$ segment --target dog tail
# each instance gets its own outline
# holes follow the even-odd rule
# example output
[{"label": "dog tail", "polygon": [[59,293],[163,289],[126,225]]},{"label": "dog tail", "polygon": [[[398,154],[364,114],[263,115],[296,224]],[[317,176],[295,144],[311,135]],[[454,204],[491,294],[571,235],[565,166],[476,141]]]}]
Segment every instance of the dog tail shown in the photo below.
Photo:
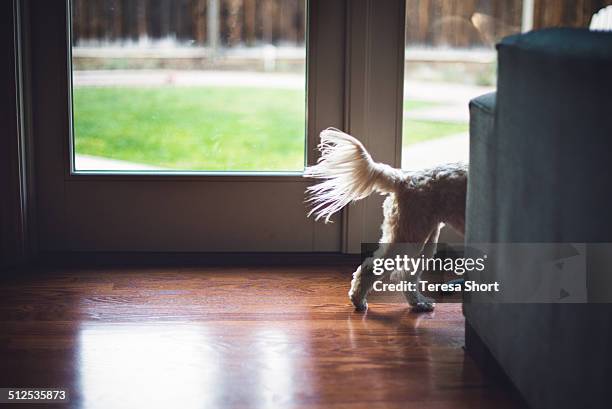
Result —
[{"label": "dog tail", "polygon": [[398,184],[405,178],[401,170],[392,168],[388,165],[374,162],[371,156],[360,141],[353,137],[336,129],[329,128],[321,132],[320,137],[321,141],[318,147],[321,153],[321,157],[315,166],[308,167],[303,176],[326,180],[307,188],[308,201],[313,206],[307,216],[315,214],[315,220],[323,218],[327,223],[331,216],[349,203],[366,197],[375,191],[383,193],[390,193],[395,191]]}]

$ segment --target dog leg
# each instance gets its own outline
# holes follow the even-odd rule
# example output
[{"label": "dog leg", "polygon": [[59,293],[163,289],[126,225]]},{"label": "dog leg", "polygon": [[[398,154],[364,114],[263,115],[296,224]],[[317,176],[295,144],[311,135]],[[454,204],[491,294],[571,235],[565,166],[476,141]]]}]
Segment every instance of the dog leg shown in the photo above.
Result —
[{"label": "dog leg", "polygon": [[372,259],[366,259],[363,264],[359,266],[353,274],[353,278],[351,282],[351,286],[348,294],[350,299],[356,310],[361,311],[367,310],[367,296],[371,290],[376,280],[382,279],[382,276],[374,275],[373,270]]},{"label": "dog leg", "polygon": [[[435,306],[435,300],[422,294],[419,289],[419,284],[422,273],[422,269],[420,269],[412,275],[406,272],[403,272],[404,279],[413,283],[416,287],[416,291],[408,291],[404,292],[404,296],[412,308],[413,311],[418,312],[429,312],[434,310]],[[422,253],[426,259],[432,258],[435,253],[440,232],[440,226],[438,225],[431,233],[425,243],[425,245]]]},{"label": "dog leg", "polygon": [[411,308],[415,312],[426,312],[433,311],[435,307],[435,300],[431,298],[425,296],[419,291],[418,287],[420,280],[421,273],[420,271],[413,275],[405,271],[399,272],[402,277],[402,281],[406,281],[411,283],[416,287],[416,291],[405,291],[404,295]]},{"label": "dog leg", "polygon": [[385,244],[380,245],[371,258],[367,258],[356,270],[353,274],[353,277],[348,295],[350,300],[358,311],[363,311],[367,309],[367,296],[372,289],[375,281],[382,280],[387,273],[384,275],[376,275],[373,271],[374,268],[373,263],[375,258],[385,258],[389,253],[390,246]]}]

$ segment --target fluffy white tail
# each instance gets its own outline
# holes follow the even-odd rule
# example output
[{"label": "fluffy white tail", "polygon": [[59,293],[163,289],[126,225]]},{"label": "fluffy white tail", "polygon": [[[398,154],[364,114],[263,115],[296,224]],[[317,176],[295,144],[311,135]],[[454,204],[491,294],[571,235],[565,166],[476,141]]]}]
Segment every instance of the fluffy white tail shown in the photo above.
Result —
[{"label": "fluffy white tail", "polygon": [[386,193],[394,192],[396,185],[404,179],[402,171],[383,164],[374,162],[370,155],[360,141],[349,135],[336,129],[329,128],[321,132],[319,148],[321,156],[316,166],[308,167],[305,171],[304,176],[318,179],[325,179],[325,181],[307,188],[308,200],[313,206],[308,216],[315,214],[315,219],[324,218],[325,222],[329,221],[330,217],[349,203],[366,197],[375,191]]}]

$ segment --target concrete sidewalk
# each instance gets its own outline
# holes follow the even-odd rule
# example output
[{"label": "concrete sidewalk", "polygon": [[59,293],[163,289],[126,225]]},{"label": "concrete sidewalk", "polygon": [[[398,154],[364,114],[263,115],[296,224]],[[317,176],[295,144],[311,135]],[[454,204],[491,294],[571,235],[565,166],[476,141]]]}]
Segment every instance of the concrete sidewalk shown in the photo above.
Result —
[{"label": "concrete sidewalk", "polygon": [[447,163],[462,162],[469,163],[469,134],[464,133],[407,146],[402,149],[402,169],[407,170],[419,170]]},{"label": "concrete sidewalk", "polygon": [[169,169],[142,164],[107,158],[88,155],[76,154],[75,157],[75,169],[78,171],[105,171],[109,170],[116,171],[154,171],[167,170]]},{"label": "concrete sidewalk", "polygon": [[227,71],[164,70],[92,70],[90,71],[73,71],[73,83],[75,87],[91,86],[104,87],[165,86],[190,87],[200,86],[215,87],[243,87],[305,90],[305,79],[303,75],[253,72]]}]

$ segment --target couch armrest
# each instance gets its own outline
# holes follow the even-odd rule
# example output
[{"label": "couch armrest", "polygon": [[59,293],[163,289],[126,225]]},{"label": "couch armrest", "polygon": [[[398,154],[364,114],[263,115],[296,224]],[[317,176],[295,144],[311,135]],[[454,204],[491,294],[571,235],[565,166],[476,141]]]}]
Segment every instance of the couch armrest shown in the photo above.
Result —
[{"label": "couch armrest", "polygon": [[494,124],[496,101],[496,93],[489,93],[473,99],[469,104],[470,114],[470,162],[468,184],[468,196],[466,214],[466,242],[491,242],[494,236],[495,204],[495,164],[494,160],[495,144]]}]

